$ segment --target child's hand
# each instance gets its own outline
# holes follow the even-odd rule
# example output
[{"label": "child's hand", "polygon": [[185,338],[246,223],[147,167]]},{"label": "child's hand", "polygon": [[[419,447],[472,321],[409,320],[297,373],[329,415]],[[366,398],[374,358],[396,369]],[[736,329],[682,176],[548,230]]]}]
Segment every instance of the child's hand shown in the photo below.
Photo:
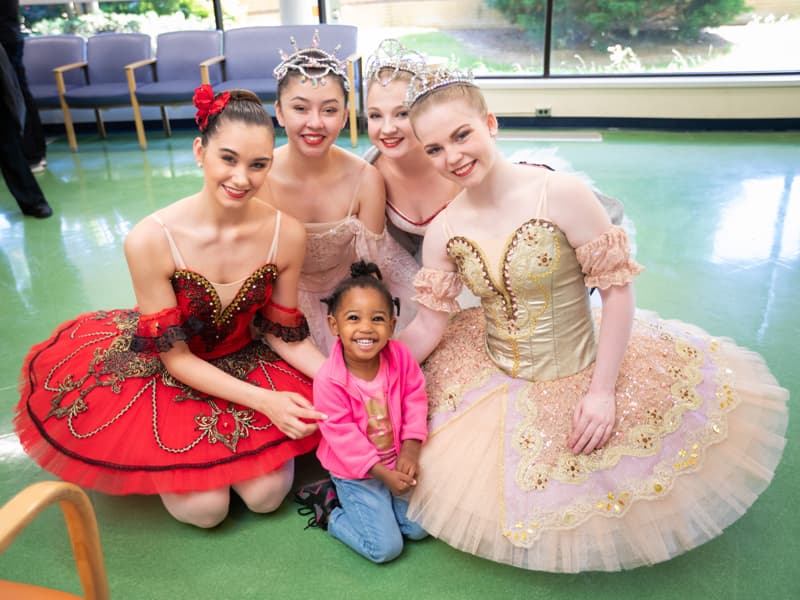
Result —
[{"label": "child's hand", "polygon": [[393,495],[398,496],[402,495],[415,486],[417,482],[412,476],[397,470],[387,470],[387,473],[382,481],[387,487]]},{"label": "child's hand", "polygon": [[389,469],[381,463],[378,463],[370,469],[370,474],[377,479],[387,487],[393,495],[398,496],[403,494],[415,486],[417,482],[414,477],[402,472],[398,470],[393,470]]},{"label": "child's hand", "polygon": [[412,477],[416,477],[417,473],[419,456],[421,445],[420,440],[412,440],[410,439],[403,442],[401,448],[397,461],[396,466],[397,471],[404,473]]}]

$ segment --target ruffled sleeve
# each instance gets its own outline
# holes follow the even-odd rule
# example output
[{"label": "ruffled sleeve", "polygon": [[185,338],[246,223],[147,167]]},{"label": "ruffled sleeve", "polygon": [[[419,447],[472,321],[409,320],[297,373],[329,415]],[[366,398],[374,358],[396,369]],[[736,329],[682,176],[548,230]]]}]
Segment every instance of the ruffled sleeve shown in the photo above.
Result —
[{"label": "ruffled sleeve", "polygon": [[140,315],[136,331],[131,341],[130,350],[142,353],[157,353],[169,351],[176,342],[188,340],[192,333],[186,329],[180,308],[176,306],[162,310],[156,313]]},{"label": "ruffled sleeve", "polygon": [[460,307],[456,299],[463,287],[463,283],[459,273],[423,267],[418,272],[414,279],[416,294],[413,299],[420,304],[432,310],[450,313],[458,312]]},{"label": "ruffled sleeve", "polygon": [[253,326],[262,338],[266,334],[270,334],[281,339],[286,342],[298,342],[310,336],[307,320],[301,311],[296,308],[287,308],[271,301],[256,314],[253,321]]},{"label": "ruffled sleeve", "polygon": [[583,245],[576,248],[576,255],[585,276],[584,280],[587,287],[596,287],[602,289],[615,285],[624,285],[633,281],[636,276],[642,271],[643,267],[631,259],[627,234],[621,226],[612,226],[609,230],[597,238]]}]

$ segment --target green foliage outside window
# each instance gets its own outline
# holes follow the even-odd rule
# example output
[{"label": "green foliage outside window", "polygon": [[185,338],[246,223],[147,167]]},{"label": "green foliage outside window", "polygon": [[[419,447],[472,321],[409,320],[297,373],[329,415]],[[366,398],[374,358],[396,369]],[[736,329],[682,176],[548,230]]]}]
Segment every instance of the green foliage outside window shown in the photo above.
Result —
[{"label": "green foliage outside window", "polygon": [[[697,38],[703,28],[719,26],[728,23],[747,9],[745,0],[681,0],[677,1],[659,0],[553,0],[553,39],[557,46],[599,43],[612,37],[635,38],[643,32],[665,34],[670,38],[686,40]],[[530,33],[536,39],[543,39],[546,4],[545,0],[486,0],[489,6],[497,9],[514,23]]]},{"label": "green foliage outside window", "polygon": [[141,1],[119,2],[102,2],[100,5],[102,11],[112,13],[143,14],[152,11],[159,15],[169,15],[178,12],[182,12],[186,17],[193,15],[200,17],[205,17],[209,16],[209,7],[207,2],[202,2],[195,0],[139,0]]}]

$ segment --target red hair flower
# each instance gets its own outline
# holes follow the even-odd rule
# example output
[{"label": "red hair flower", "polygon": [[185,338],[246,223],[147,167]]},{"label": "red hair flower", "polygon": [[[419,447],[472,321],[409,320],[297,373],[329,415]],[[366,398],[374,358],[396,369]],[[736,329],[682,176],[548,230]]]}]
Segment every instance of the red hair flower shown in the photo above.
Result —
[{"label": "red hair flower", "polygon": [[220,93],[216,98],[211,85],[204,84],[195,89],[193,100],[193,104],[197,108],[196,117],[196,122],[201,133],[205,131],[208,125],[208,120],[210,116],[221,112],[230,100],[230,93],[227,91]]}]

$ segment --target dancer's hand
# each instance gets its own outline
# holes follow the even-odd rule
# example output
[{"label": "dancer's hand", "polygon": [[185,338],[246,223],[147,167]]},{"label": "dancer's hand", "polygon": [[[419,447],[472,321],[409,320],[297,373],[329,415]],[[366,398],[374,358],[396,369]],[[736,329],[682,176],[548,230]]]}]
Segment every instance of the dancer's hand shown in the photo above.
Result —
[{"label": "dancer's hand", "polygon": [[326,415],[314,409],[312,403],[301,395],[294,392],[270,392],[265,399],[262,411],[272,422],[276,426],[291,439],[297,439],[305,437],[315,432],[318,428],[316,421],[327,419]]},{"label": "dancer's hand", "polygon": [[615,422],[615,396],[613,392],[590,392],[582,398],[574,412],[572,422],[573,428],[567,443],[569,449],[575,454],[588,454],[606,444],[610,438]]}]

